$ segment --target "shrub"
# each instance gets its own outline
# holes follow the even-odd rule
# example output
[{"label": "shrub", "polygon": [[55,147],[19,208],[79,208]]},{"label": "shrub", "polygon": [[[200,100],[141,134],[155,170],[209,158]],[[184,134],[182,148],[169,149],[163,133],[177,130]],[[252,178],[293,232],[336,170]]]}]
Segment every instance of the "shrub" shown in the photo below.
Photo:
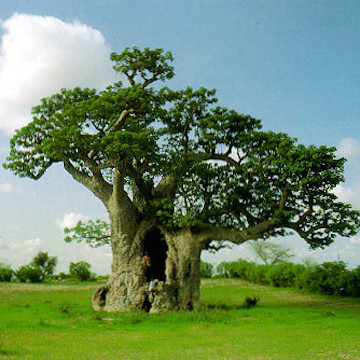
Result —
[{"label": "shrub", "polygon": [[92,276],[92,274],[90,270],[92,266],[88,263],[84,261],[79,261],[81,262],[74,263],[70,263],[69,272],[71,276],[81,281],[85,281],[89,280]]},{"label": "shrub", "polygon": [[12,269],[8,265],[0,264],[0,281],[3,282],[10,282],[12,278],[14,273]]},{"label": "shrub", "polygon": [[246,297],[244,301],[244,306],[247,308],[245,309],[249,309],[256,306],[260,299],[259,297],[255,296],[251,297]]},{"label": "shrub", "polygon": [[202,261],[200,263],[200,274],[201,278],[211,278],[214,272],[214,269],[212,264]]},{"label": "shrub", "polygon": [[264,265],[255,265],[255,264],[253,265],[257,268],[253,270],[255,272],[254,276],[256,279],[257,284],[268,285],[269,283],[266,275],[268,270],[268,266]]},{"label": "shrub", "polygon": [[346,290],[347,295],[355,297],[360,297],[360,266],[358,266],[358,267],[350,271],[349,271],[345,274],[343,274],[343,278],[342,280]]},{"label": "shrub", "polygon": [[235,278],[239,278],[247,280],[246,272],[248,268],[254,266],[254,264],[242,259],[240,259],[235,261],[229,262],[223,262],[219,264],[217,268],[217,272],[218,274],[224,276],[222,277]]},{"label": "shrub", "polygon": [[269,284],[276,287],[292,287],[296,284],[296,280],[299,275],[300,277],[305,268],[301,265],[290,263],[283,263],[285,264],[272,265],[268,267],[266,276]]},{"label": "shrub", "polygon": [[286,263],[274,265],[259,265],[241,259],[231,262],[221,262],[217,268],[217,276],[226,277],[238,278],[259,284],[267,285],[268,284],[277,287],[294,287],[316,293],[321,293],[331,295],[336,295],[360,297],[360,266],[350,271],[346,269],[346,265],[343,261],[328,262],[318,265],[305,265],[290,263]]},{"label": "shrub", "polygon": [[252,263],[247,263],[246,267],[244,266],[245,271],[242,279],[252,282],[260,284],[267,284],[266,277],[266,273],[268,266],[264,265],[259,265]]},{"label": "shrub", "polygon": [[230,277],[228,272],[227,265],[229,263],[225,262],[221,262],[216,268],[216,276],[219,277],[227,278]]},{"label": "shrub", "polygon": [[44,278],[43,273],[41,268],[31,264],[27,264],[29,265],[24,265],[19,267],[19,268],[15,273],[16,277],[21,281],[19,282],[29,282],[34,283],[39,282],[43,282]]},{"label": "shrub", "polygon": [[71,275],[69,274],[63,273],[65,272],[60,272],[60,273],[53,275],[50,276],[51,279],[57,281],[61,281],[66,280],[71,278]]},{"label": "shrub", "polygon": [[346,270],[346,264],[341,261],[336,261],[334,262],[326,262],[322,264],[311,267],[306,269],[301,276],[300,285],[299,287],[307,290],[311,292],[317,292],[326,294],[331,295],[346,295],[346,281],[348,270]]}]

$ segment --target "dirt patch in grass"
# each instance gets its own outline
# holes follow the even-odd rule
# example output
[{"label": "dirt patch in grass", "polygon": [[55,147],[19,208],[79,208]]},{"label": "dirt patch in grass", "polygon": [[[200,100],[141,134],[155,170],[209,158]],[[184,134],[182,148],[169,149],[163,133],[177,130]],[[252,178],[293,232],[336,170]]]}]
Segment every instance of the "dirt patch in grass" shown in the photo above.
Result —
[{"label": "dirt patch in grass", "polygon": [[86,291],[91,290],[95,290],[99,285],[67,285],[45,284],[38,284],[16,283],[0,283],[0,292],[8,292],[31,291],[51,291],[74,290],[82,290]]},{"label": "dirt patch in grass", "polygon": [[226,287],[233,286],[240,287],[245,289],[258,290],[268,290],[269,288],[268,286],[264,286],[250,283],[243,280],[237,279],[230,279],[224,278],[226,279],[204,279],[201,281],[201,285],[208,288],[215,287]]}]

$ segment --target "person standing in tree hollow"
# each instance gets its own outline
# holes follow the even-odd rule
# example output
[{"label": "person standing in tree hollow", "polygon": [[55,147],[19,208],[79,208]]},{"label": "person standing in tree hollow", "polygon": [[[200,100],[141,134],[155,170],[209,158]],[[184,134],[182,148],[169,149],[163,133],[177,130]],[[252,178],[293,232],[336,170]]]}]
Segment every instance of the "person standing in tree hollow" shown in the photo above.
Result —
[{"label": "person standing in tree hollow", "polygon": [[143,257],[141,261],[142,265],[145,269],[145,271],[146,281],[148,282],[153,280],[152,267],[151,260],[150,256],[146,253]]}]

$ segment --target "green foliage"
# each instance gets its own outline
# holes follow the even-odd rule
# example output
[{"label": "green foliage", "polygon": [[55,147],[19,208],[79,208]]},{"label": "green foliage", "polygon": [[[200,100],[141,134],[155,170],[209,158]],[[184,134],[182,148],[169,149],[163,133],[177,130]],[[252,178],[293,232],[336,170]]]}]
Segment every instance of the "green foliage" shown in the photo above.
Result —
[{"label": "green foliage", "polygon": [[[354,292],[354,288],[346,288],[350,285],[353,278],[352,272],[346,269],[346,264],[340,260],[335,262],[328,262],[306,269],[300,278],[300,285],[301,287],[313,292],[317,292],[332,295],[350,295]],[[356,287],[360,288],[360,282]],[[350,284],[346,284],[349,280]]]},{"label": "green foliage", "polygon": [[111,240],[110,228],[109,224],[104,221],[98,219],[94,221],[90,220],[86,222],[79,221],[75,227],[71,228],[65,228],[64,232],[66,235],[64,239],[66,242],[70,242],[75,241],[79,243],[85,241],[90,247],[95,248],[105,245],[110,244]]},{"label": "green foliage", "polygon": [[348,270],[346,265],[343,261],[330,262],[326,262],[322,264],[309,266],[291,263],[286,263],[271,265],[260,265],[241,259],[231,262],[223,262],[218,265],[217,270],[217,277],[237,278],[263,285],[269,285],[277,287],[288,287],[302,289],[314,293],[318,293],[330,295],[336,295],[360,297],[360,266],[352,270]]},{"label": "green foliage", "polygon": [[120,72],[126,76],[131,84],[135,84],[137,75],[143,83],[146,84],[159,80],[165,81],[171,79],[174,75],[174,68],[167,63],[174,60],[170,52],[163,53],[163,49],[156,49],[152,50],[148,48],[141,50],[136,46],[131,49],[127,47],[121,54],[112,53],[110,59],[116,63],[113,67],[117,72]]},{"label": "green foliage", "polygon": [[342,292],[344,293],[346,290],[346,294],[353,297],[360,297],[360,266],[357,267],[349,272],[346,272],[342,274],[342,284],[343,288]]},{"label": "green foliage", "polygon": [[[187,227],[196,232],[213,230],[214,235],[220,228],[221,234],[214,240],[228,240],[237,244],[246,240],[288,235],[292,231],[296,232],[313,248],[321,248],[332,243],[336,236],[352,236],[358,231],[360,224],[360,212],[352,209],[350,205],[340,203],[332,191],[343,179],[345,159],[336,157],[336,149],[332,148],[300,145],[286,134],[262,131],[260,120],[217,105],[216,90],[187,88],[175,91],[168,88],[150,87],[154,82],[169,80],[174,76],[171,53],[158,49],[140,48],[125,49],[121,54],[111,54],[115,70],[126,77],[127,83],[118,82],[101,91],[85,88],[63,89],[58,93],[42,100],[33,110],[33,121],[17,131],[11,140],[11,150],[4,167],[23,177],[39,179],[52,164],[60,162],[74,178],[88,188],[106,204],[112,193],[127,192],[122,201],[132,203],[136,217],[153,221],[170,230]],[[67,240],[79,241],[82,235],[91,246],[99,246],[108,242],[108,238],[100,238],[99,227],[106,231],[104,224],[95,223],[79,224],[73,229],[69,229]]]},{"label": "green foliage", "polygon": [[43,270],[39,267],[35,265],[31,264],[27,264],[29,265],[24,265],[19,267],[19,268],[15,273],[16,277],[18,278],[20,282],[26,282],[37,283],[42,282],[44,281],[44,277]]},{"label": "green foliage", "polygon": [[218,265],[216,270],[217,274],[223,277],[230,278],[238,278],[245,279],[248,277],[245,275],[247,270],[252,264],[245,260],[241,259],[238,260],[230,262],[222,262]]},{"label": "green foliage", "polygon": [[79,261],[81,262],[74,263],[70,263],[69,270],[70,275],[75,278],[81,281],[86,281],[90,279],[92,275],[90,270],[92,266],[88,263],[84,261]]},{"label": "green foliage", "polygon": [[0,281],[3,282],[10,282],[14,274],[14,273],[10,266],[0,263]]},{"label": "green foliage", "polygon": [[207,262],[201,261],[200,264],[200,274],[201,278],[211,278],[214,272],[214,268],[213,265]]},{"label": "green foliage", "polygon": [[71,275],[69,274],[63,273],[65,272],[59,272],[61,273],[51,276],[52,280],[59,281],[63,281],[69,279],[71,279]]},{"label": "green foliage", "polygon": [[45,278],[53,273],[55,269],[57,262],[57,257],[53,256],[49,256],[47,252],[43,252],[41,251],[33,258],[32,263],[33,265],[40,268],[42,271],[44,279]]},{"label": "green foliage", "polygon": [[305,270],[303,265],[288,263],[283,263],[276,266],[271,266],[268,270],[266,274],[267,282],[276,287],[294,287],[296,283],[298,276]]}]

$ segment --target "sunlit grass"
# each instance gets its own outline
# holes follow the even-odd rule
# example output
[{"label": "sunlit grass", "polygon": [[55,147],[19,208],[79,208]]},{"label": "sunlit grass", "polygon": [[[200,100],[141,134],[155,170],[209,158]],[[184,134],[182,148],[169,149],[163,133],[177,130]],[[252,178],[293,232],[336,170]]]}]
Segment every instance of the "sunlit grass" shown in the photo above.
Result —
[{"label": "sunlit grass", "polygon": [[[338,298],[302,294],[294,291],[253,285],[239,280],[204,280],[202,287],[203,308],[199,312],[150,315],[142,312],[122,313],[93,312],[90,301],[94,285],[68,285],[64,286],[50,285],[0,284],[0,359],[207,359],[360,359],[359,341],[360,335],[360,299]],[[247,311],[243,304],[246,296],[257,296],[261,299],[256,307]]]}]

